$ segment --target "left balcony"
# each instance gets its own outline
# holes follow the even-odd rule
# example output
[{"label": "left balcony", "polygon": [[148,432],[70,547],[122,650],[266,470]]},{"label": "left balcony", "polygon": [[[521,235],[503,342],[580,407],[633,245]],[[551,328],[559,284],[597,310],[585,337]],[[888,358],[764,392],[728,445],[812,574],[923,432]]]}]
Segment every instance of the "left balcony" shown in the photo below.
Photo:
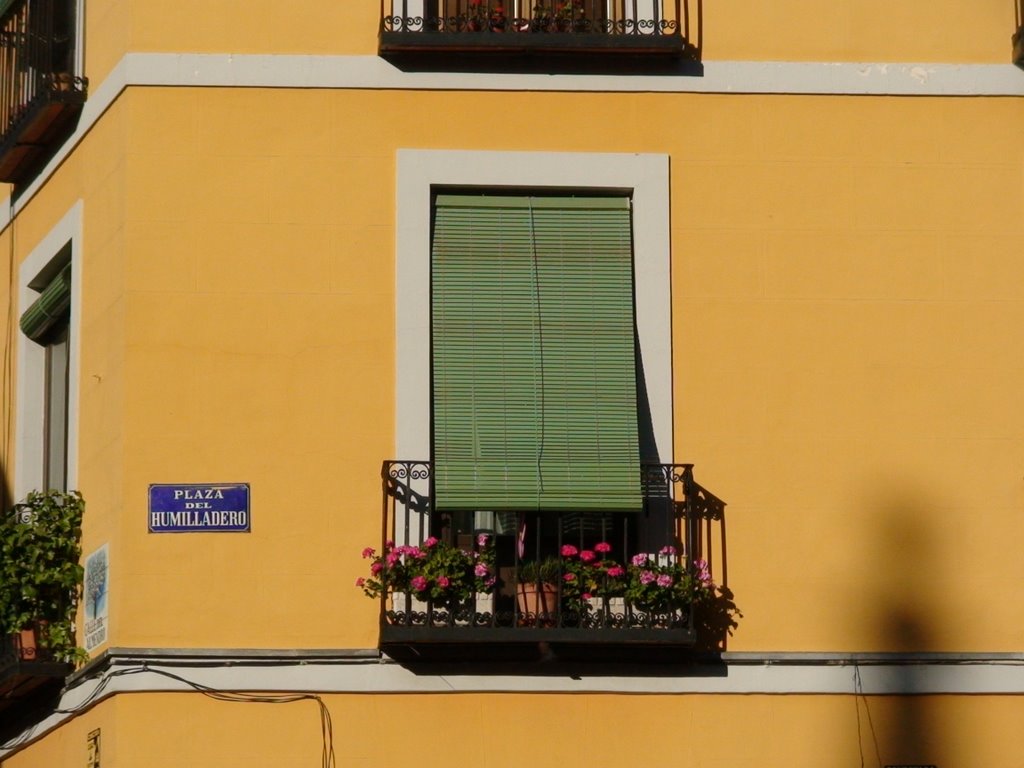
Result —
[{"label": "left balcony", "polygon": [[73,664],[57,659],[54,653],[39,646],[32,634],[29,630],[0,637],[0,724],[0,741],[8,725],[14,726],[42,706],[63,687],[65,679],[74,669]]},{"label": "left balcony", "polygon": [[75,74],[75,9],[77,5],[73,0],[0,0],[0,182],[23,183],[72,128],[86,98],[87,80]]}]

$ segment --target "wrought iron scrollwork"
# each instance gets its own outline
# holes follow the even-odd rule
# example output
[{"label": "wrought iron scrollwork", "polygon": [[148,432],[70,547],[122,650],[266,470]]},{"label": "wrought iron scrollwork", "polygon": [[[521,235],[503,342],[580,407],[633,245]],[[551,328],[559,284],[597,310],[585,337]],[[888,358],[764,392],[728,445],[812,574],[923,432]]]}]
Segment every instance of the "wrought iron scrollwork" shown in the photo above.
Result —
[{"label": "wrought iron scrollwork", "polygon": [[630,17],[624,4],[610,16],[591,17],[585,14],[564,15],[550,11],[540,14],[511,16],[489,10],[484,6],[473,7],[456,2],[441,5],[441,12],[433,15],[405,15],[395,12],[382,16],[381,29],[389,33],[471,33],[522,34],[531,33],[627,36],[641,35],[664,36],[680,34],[679,19],[667,17],[660,11],[650,18]]}]

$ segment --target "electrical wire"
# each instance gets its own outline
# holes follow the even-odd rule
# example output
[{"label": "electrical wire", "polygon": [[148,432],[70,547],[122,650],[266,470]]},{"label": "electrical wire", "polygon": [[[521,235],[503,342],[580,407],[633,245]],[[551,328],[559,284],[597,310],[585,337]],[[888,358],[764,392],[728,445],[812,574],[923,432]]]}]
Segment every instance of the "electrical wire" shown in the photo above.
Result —
[{"label": "electrical wire", "polygon": [[[55,709],[52,714],[76,716],[95,703],[112,680],[118,677],[147,673],[164,677],[176,681],[213,700],[230,703],[285,704],[312,700],[318,704],[321,732],[321,768],[336,768],[336,756],[334,747],[333,724],[329,709],[321,696],[312,693],[254,694],[241,691],[216,689],[188,679],[183,676],[143,664],[139,666],[114,670],[106,675],[81,703],[70,709]],[[11,749],[25,744],[33,736],[30,728],[14,740],[0,745],[0,749]]]},{"label": "electrical wire", "polygon": [[865,762],[862,737],[862,728],[860,712],[860,700],[863,699],[867,722],[875,750],[875,754],[879,768],[881,768],[882,764],[876,733],[871,717],[868,702],[863,690],[863,684],[859,666],[854,664],[854,700],[856,711],[858,746],[861,768],[865,767]]}]

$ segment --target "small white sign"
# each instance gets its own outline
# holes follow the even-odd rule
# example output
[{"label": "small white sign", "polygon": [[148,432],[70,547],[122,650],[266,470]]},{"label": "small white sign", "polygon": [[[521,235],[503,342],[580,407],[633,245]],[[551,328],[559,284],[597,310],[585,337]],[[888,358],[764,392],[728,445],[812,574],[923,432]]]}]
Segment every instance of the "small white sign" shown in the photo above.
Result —
[{"label": "small white sign", "polygon": [[92,650],[107,640],[109,567],[108,558],[108,545],[104,544],[86,558],[84,571],[83,598],[85,605],[85,636],[84,645],[87,652]]}]

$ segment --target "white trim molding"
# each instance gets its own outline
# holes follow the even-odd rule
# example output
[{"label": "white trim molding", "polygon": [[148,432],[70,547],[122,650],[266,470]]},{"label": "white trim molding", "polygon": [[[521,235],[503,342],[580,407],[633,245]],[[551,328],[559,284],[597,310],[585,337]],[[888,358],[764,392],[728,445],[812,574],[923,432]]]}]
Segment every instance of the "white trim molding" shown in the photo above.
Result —
[{"label": "white trim molding", "polygon": [[[512,91],[635,92],[732,94],[1005,97],[1024,97],[1024,73],[1011,64],[704,61],[701,73],[659,76],[404,72],[377,56],[277,55],[214,53],[126,53],[101,83],[93,85],[74,133],[15,202],[14,215],[25,206],[127,87],[220,87]],[[9,224],[11,211],[0,211],[0,231]]]},{"label": "white trim molding", "polygon": [[673,452],[672,431],[669,156],[652,154],[504,152],[400,149],[397,153],[396,248],[396,458],[417,460],[430,457],[430,258],[431,190],[436,187],[534,188],[621,191],[632,195],[636,322],[659,461],[670,462]]},{"label": "white trim molding", "polygon": [[304,651],[111,648],[75,676],[63,694],[56,712],[0,746],[0,762],[63,725],[66,721],[116,695],[206,690],[273,694],[295,692],[329,695],[364,694],[566,693],[656,695],[822,695],[861,696],[946,695],[1024,695],[1024,654],[954,654],[727,654],[674,667],[658,664],[616,670],[569,666],[537,675],[523,669],[469,669],[460,665],[437,668],[429,675],[379,658],[375,650]]},{"label": "white trim molding", "polygon": [[478,72],[404,72],[378,56],[346,56],[135,53],[125,56],[128,84],[169,86],[475,90],[484,91],[552,91],[851,95],[1024,96],[1024,74],[1011,64],[971,64],[858,62],[704,61],[698,74],[642,75],[533,74]]},{"label": "white trim molding", "polygon": [[[20,266],[18,274],[18,318],[40,295],[28,286],[57,259],[66,247],[70,247],[72,268],[70,320],[69,326],[67,470],[66,483],[68,489],[78,489],[78,430],[82,290],[82,218],[83,202],[78,200],[32,250]],[[42,489],[43,463],[45,348],[29,339],[17,328],[17,362],[14,495],[21,500],[29,491]]]}]

